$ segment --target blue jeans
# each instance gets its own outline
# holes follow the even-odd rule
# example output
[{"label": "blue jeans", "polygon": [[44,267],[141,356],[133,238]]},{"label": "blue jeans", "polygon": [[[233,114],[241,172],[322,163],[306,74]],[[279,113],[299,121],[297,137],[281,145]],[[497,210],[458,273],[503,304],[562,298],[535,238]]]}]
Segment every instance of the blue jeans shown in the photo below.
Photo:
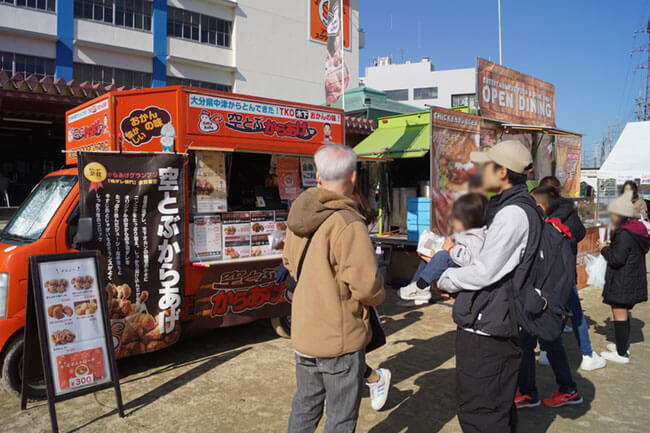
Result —
[{"label": "blue jeans", "polygon": [[412,280],[412,281],[416,281],[421,278],[430,285],[437,281],[438,279],[444,271],[451,267],[459,267],[451,258],[448,252],[443,250],[440,250],[432,257],[429,263],[422,261],[421,262]]},{"label": "blue jeans", "polygon": [[[540,339],[539,342],[541,349],[547,352],[548,358],[561,393],[571,393],[577,391],[577,385],[573,380],[567,355],[562,340],[561,336],[554,341],[550,342]],[[518,380],[518,388],[521,393],[539,399],[536,383],[536,367],[534,351],[537,345],[538,338],[530,335],[523,330],[519,333],[519,343],[523,353]]]},{"label": "blue jeans", "polygon": [[574,334],[579,345],[582,355],[589,356],[593,355],[588,329],[588,325],[584,317],[577,288],[575,285],[573,290],[569,296],[568,301],[568,307],[572,314],[571,320]]}]

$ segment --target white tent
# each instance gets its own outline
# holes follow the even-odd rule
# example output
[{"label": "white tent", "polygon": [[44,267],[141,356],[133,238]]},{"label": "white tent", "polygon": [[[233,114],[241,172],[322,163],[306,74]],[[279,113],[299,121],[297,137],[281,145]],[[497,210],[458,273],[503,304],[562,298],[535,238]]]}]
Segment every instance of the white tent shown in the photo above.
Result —
[{"label": "white tent", "polygon": [[598,179],[616,179],[617,184],[621,184],[630,179],[641,179],[642,183],[650,183],[650,121],[632,122],[627,123],[610,154],[600,168],[598,174]]}]

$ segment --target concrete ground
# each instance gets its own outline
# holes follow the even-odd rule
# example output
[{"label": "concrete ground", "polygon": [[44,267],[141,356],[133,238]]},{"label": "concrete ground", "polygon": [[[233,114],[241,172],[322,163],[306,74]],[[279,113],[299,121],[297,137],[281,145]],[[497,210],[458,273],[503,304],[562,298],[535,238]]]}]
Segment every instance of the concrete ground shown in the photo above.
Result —
[{"label": "concrete ground", "polygon": [[[279,432],[285,431],[292,395],[295,390],[294,365],[290,341],[276,337],[265,321],[244,326],[219,330],[185,340],[168,350],[120,361],[119,368],[127,416],[121,420],[116,413],[113,392],[108,390],[57,404],[61,431],[106,432]],[[416,432],[459,432],[454,405],[454,326],[451,320],[451,304],[445,303],[409,310],[395,306],[395,293],[391,290],[387,301],[380,309],[388,336],[388,345],[367,356],[370,364],[392,369],[393,383],[386,408],[380,412],[373,412],[366,397],[362,402],[357,431],[377,433]],[[612,365],[594,372],[575,372],[575,378],[586,401],[581,405],[556,409],[542,407],[520,411],[520,433],[571,432],[650,432],[650,348],[644,340],[644,325],[650,318],[650,308],[644,304],[634,310],[632,322],[632,362],[627,365]],[[0,432],[48,432],[50,427],[47,404],[31,404],[27,411],[20,412],[18,400],[0,389]],[[588,319],[594,349],[600,351],[614,338],[609,309],[601,303],[599,288],[586,288],[580,292]],[[556,391],[550,367],[539,367],[538,384],[543,397]],[[564,334],[573,368],[579,365],[580,357],[573,334]]]}]

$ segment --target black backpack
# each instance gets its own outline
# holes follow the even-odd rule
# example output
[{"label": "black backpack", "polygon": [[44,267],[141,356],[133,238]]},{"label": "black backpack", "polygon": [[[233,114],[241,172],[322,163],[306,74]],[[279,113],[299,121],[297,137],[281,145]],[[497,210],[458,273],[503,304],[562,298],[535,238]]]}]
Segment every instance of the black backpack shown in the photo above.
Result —
[{"label": "black backpack", "polygon": [[554,341],[560,336],[568,318],[571,314],[567,306],[568,298],[576,283],[575,278],[576,273],[571,267],[575,267],[575,257],[572,251],[569,238],[557,229],[552,223],[540,221],[540,216],[537,210],[528,205],[520,205],[528,216],[530,228],[542,222],[541,235],[536,246],[534,240],[528,244],[524,256],[529,255],[530,260],[524,262],[523,269],[517,269],[525,277],[521,286],[513,288],[510,298],[511,302],[511,317],[516,317],[518,325],[522,327],[527,333],[547,341]]}]

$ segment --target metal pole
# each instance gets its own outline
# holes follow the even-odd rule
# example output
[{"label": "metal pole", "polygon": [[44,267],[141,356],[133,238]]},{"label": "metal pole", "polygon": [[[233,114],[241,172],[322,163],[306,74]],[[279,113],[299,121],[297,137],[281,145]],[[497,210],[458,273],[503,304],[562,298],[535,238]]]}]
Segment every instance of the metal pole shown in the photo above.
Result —
[{"label": "metal pole", "polygon": [[[346,145],[347,140],[346,139],[345,102],[345,81],[346,77],[345,58],[345,40],[344,42],[345,35],[344,6],[344,2],[345,1],[341,0],[339,4],[340,14],[340,37],[341,51],[342,67],[341,76],[342,100],[343,120],[342,118],[343,126],[343,145]],[[352,28],[350,28],[350,33],[349,37],[352,38]]]},{"label": "metal pole", "polygon": [[498,28],[499,48],[499,64],[502,65],[502,46],[501,25],[501,0],[498,0]]},{"label": "metal pole", "polygon": [[[644,104],[644,121],[648,121],[648,102],[650,82],[650,43],[648,49],[648,63],[646,67],[647,70],[646,89]],[[649,42],[650,40],[650,19],[649,19],[647,28],[646,30],[649,36]]]}]

